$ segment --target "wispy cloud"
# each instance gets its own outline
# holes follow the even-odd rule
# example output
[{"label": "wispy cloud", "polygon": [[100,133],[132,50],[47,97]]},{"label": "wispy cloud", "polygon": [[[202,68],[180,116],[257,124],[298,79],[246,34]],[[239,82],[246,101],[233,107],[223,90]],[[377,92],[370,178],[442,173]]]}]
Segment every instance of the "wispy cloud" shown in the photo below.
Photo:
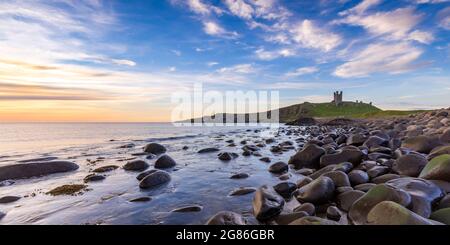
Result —
[{"label": "wispy cloud", "polygon": [[234,73],[247,74],[254,73],[258,70],[251,64],[241,64],[237,65],[229,67],[224,67],[218,70],[217,71],[221,73]]},{"label": "wispy cloud", "polygon": [[317,73],[315,72],[319,71],[319,68],[314,66],[310,66],[308,67],[301,67],[297,69],[294,71],[286,73],[286,76],[300,76],[308,74]]},{"label": "wispy cloud", "polygon": [[259,48],[261,49],[257,49],[255,52],[256,57],[261,60],[273,60],[282,57],[291,57],[296,55],[296,51],[292,49],[284,48],[277,50],[268,51],[263,48]]},{"label": "wispy cloud", "polygon": [[294,25],[292,32],[294,41],[305,47],[310,48],[319,49],[323,51],[327,52],[333,49],[341,44],[342,40],[340,36],[329,31],[325,29],[321,28],[316,25],[310,20],[304,20],[295,26]]},{"label": "wispy cloud", "polygon": [[205,33],[212,36],[216,36],[225,38],[229,38],[233,39],[239,36],[237,32],[234,32],[228,31],[217,23],[213,21],[208,20],[203,22],[203,29]]},{"label": "wispy cloud", "polygon": [[397,43],[393,44],[389,43],[379,44],[370,44],[368,47],[357,53],[347,62],[337,67],[334,73],[336,76],[345,78],[354,77],[363,77],[373,73],[386,72],[386,73],[395,74],[401,73],[412,70],[417,67],[413,62],[420,57],[423,51],[407,43],[403,42],[404,43]]}]

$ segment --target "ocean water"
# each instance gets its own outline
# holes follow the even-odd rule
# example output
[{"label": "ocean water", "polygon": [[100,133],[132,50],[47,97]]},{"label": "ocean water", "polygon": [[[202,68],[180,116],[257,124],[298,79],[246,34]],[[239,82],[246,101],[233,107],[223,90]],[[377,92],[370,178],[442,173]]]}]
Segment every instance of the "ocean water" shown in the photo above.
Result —
[{"label": "ocean water", "polygon": [[[240,187],[258,187],[264,184],[273,185],[280,182],[278,175],[271,174],[267,170],[270,164],[260,161],[257,156],[243,157],[241,140],[246,140],[250,144],[255,144],[266,138],[276,137],[278,143],[296,138],[291,135],[278,134],[279,130],[265,127],[176,127],[168,123],[1,123],[0,128],[0,166],[10,165],[25,160],[48,157],[76,162],[80,167],[77,171],[30,179],[14,180],[13,184],[0,186],[0,197],[10,195],[22,197],[18,202],[0,205],[0,212],[6,213],[0,224],[203,224],[215,213],[225,210],[234,211],[242,214],[252,222],[252,204],[253,193],[242,196],[229,196],[230,191]],[[166,146],[168,155],[177,161],[177,167],[169,171],[172,178],[171,183],[152,190],[141,190],[138,185],[137,173],[126,171],[121,168],[105,174],[106,180],[89,183],[88,191],[76,196],[52,196],[45,194],[51,189],[66,184],[83,184],[83,178],[96,168],[107,165],[123,166],[129,159],[145,157],[136,155],[149,142],[156,142]],[[196,151],[207,147],[216,147],[223,151],[239,153],[239,157],[228,162],[219,161],[216,153],[200,154]],[[295,150],[281,154],[272,154],[268,145],[260,149],[261,155],[270,157],[273,163],[277,161],[286,161]],[[202,212],[176,213],[172,209],[194,204],[203,206]],[[128,200],[149,195],[153,200],[143,203],[133,203]],[[237,180],[230,179],[231,175],[242,172],[248,173],[250,178]],[[228,146],[227,140],[235,140],[236,147]],[[296,175],[290,169],[292,183],[296,181]],[[147,160],[152,169],[156,159]],[[131,148],[120,148],[127,144],[134,144]],[[188,146],[188,150],[183,150],[183,146]]]}]

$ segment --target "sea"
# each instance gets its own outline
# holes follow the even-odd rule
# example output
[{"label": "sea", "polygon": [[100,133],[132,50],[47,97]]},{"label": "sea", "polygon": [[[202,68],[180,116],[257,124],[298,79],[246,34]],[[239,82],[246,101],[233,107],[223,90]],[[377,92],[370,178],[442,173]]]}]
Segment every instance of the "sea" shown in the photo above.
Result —
[{"label": "sea", "polygon": [[[229,196],[232,191],[241,187],[252,187],[257,188],[263,185],[274,185],[280,182],[279,176],[268,172],[269,165],[278,161],[287,161],[296,149],[274,155],[270,150],[270,143],[260,148],[261,156],[242,156],[242,147],[246,144],[258,144],[269,138],[276,138],[275,144],[285,141],[295,142],[296,136],[278,133],[286,126],[275,127],[259,126],[175,126],[170,123],[0,123],[0,167],[41,159],[53,159],[76,162],[80,167],[77,171],[27,179],[0,182],[0,196],[17,196],[22,197],[17,202],[6,204],[0,204],[0,212],[7,214],[0,220],[0,224],[128,224],[132,225],[151,224],[155,225],[188,224],[203,224],[218,211],[233,211],[241,214],[248,219],[250,223],[255,223],[252,212],[252,202],[254,193],[240,196]],[[138,153],[143,153],[143,147],[150,142],[160,143],[167,148],[166,154],[172,157],[178,164],[175,168],[169,170],[172,180],[166,185],[150,190],[142,190],[136,177],[139,173],[126,171],[121,168],[127,161],[146,158]],[[106,180],[88,183],[88,188],[79,195],[61,196],[51,196],[46,193],[56,187],[69,184],[83,184],[83,180],[93,169],[108,165],[115,165],[120,168],[105,174]],[[225,162],[218,159],[217,152],[199,155],[198,150],[208,147],[217,147],[223,152],[235,152],[240,156],[230,161]],[[181,213],[172,210],[196,204],[202,207],[201,211]],[[235,173],[247,173],[250,177],[243,179],[229,179]],[[148,197],[152,200],[147,202],[130,202],[133,198]],[[289,181],[296,183],[296,175],[293,170],[289,170]],[[147,160],[152,169],[157,158]],[[271,163],[260,161],[261,157],[270,157]],[[230,146],[231,139],[236,144]]]}]

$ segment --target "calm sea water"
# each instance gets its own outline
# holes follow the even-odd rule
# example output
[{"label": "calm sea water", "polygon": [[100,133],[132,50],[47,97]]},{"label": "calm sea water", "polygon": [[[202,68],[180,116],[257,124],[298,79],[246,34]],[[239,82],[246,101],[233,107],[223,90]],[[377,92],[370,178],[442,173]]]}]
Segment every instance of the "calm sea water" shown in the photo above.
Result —
[{"label": "calm sea water", "polygon": [[[6,213],[0,224],[203,224],[215,213],[225,210],[234,211],[252,219],[251,205],[253,194],[241,196],[229,196],[230,192],[239,187],[258,187],[264,184],[273,185],[279,182],[278,175],[271,174],[267,170],[270,164],[262,162],[257,156],[243,157],[241,141],[246,140],[250,144],[255,144],[267,138],[276,137],[278,143],[288,140],[293,141],[297,136],[281,134],[277,136],[277,130],[265,128],[247,127],[175,127],[167,123],[21,123],[14,124],[3,123],[0,127],[0,166],[15,164],[19,161],[45,157],[52,157],[77,163],[80,167],[77,171],[23,180],[15,180],[13,184],[0,187],[0,196],[12,195],[22,197],[19,201],[0,206],[0,212]],[[123,166],[128,159],[145,157],[134,154],[142,152],[142,148],[150,142],[158,142],[167,148],[167,152],[177,163],[176,169],[169,170],[173,180],[167,185],[153,190],[141,190],[136,179],[138,173],[126,171],[121,168],[106,174],[106,179],[100,182],[89,183],[89,190],[78,196],[52,196],[45,194],[50,190],[64,184],[83,184],[83,178],[96,168],[107,165]],[[217,153],[200,154],[196,151],[208,147],[216,147],[224,151],[239,153],[239,157],[229,162],[220,161],[217,157]],[[260,149],[261,155],[270,157],[273,163],[277,161],[286,161],[295,150],[281,154],[272,154],[268,145]],[[202,212],[182,213],[170,212],[176,208],[193,204],[203,206]],[[143,203],[131,203],[130,199],[149,195],[153,200]],[[243,172],[248,173],[250,178],[237,180],[230,179],[231,175]],[[296,182],[296,174],[291,170],[291,182]],[[156,159],[147,160],[152,169]],[[234,140],[237,146],[229,146],[228,140]],[[127,144],[134,144],[131,148],[120,148]],[[188,150],[183,150],[183,146],[188,146]]]}]

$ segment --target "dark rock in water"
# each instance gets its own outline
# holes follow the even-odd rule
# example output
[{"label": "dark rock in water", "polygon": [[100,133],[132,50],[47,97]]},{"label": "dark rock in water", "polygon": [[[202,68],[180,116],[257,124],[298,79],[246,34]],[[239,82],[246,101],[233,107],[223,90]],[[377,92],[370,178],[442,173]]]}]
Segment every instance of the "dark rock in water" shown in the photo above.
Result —
[{"label": "dark rock in water", "polygon": [[297,126],[307,126],[316,125],[317,123],[317,122],[314,118],[308,117],[301,117],[293,121],[286,123],[286,125]]},{"label": "dark rock in water", "polygon": [[426,165],[422,171],[419,176],[421,178],[435,180],[441,180],[445,181],[450,182],[450,155],[448,154],[444,154],[446,155],[441,155],[433,159]]},{"label": "dark rock in water", "polygon": [[427,154],[431,152],[433,149],[441,145],[439,138],[430,136],[419,135],[421,136],[411,137],[404,140],[401,146],[418,152]]},{"label": "dark rock in water", "polygon": [[353,168],[353,164],[349,162],[342,162],[344,163],[337,164],[333,169],[333,171],[343,171],[341,172],[347,173]]},{"label": "dark rock in water", "polygon": [[190,205],[188,206],[177,208],[171,211],[172,212],[183,212],[181,213],[190,212],[200,212],[203,208],[202,206],[198,205]]},{"label": "dark rock in water", "polygon": [[149,143],[151,144],[147,144],[144,148],[144,152],[154,154],[156,155],[161,154],[166,152],[168,150],[165,147],[160,144],[156,143]]},{"label": "dark rock in water", "polygon": [[354,203],[351,207],[349,211],[348,216],[353,223],[357,225],[362,225],[367,223],[367,216],[371,209],[381,202],[386,201],[392,201],[398,203],[403,206],[407,206],[411,203],[411,199],[410,195],[406,192],[397,188],[385,184],[381,184],[372,188]]},{"label": "dark rock in water", "polygon": [[229,178],[234,179],[244,179],[249,177],[249,174],[245,173],[238,173],[233,175]]},{"label": "dark rock in water", "polygon": [[280,214],[283,209],[285,202],[283,198],[276,193],[273,189],[266,186],[261,186],[256,192],[253,201],[253,212],[256,218],[261,221],[266,221],[274,218]]},{"label": "dark rock in water", "polygon": [[147,196],[143,197],[141,197],[135,198],[130,200],[129,202],[147,202],[152,200],[152,198]]},{"label": "dark rock in water", "polygon": [[183,145],[182,150],[188,150],[190,148],[188,146],[184,146]]},{"label": "dark rock in water", "polygon": [[445,208],[436,211],[432,213],[430,218],[434,220],[442,223],[448,225],[450,225],[450,208]]},{"label": "dark rock in water", "polygon": [[123,167],[123,169],[130,171],[142,171],[148,168],[149,166],[145,161],[141,160],[134,160],[126,163]]},{"label": "dark rock in water", "polygon": [[103,166],[93,170],[92,172],[97,173],[102,173],[112,171],[120,167],[116,166],[117,165],[109,165],[107,166]]},{"label": "dark rock in water", "polygon": [[450,194],[448,194],[440,200],[439,204],[438,209],[450,208]]},{"label": "dark rock in water", "polygon": [[292,195],[297,188],[297,186],[295,183],[289,182],[283,182],[279,183],[273,187],[275,191],[283,197],[288,199],[292,197]]},{"label": "dark rock in water", "polygon": [[387,185],[400,189],[406,192],[411,196],[412,200],[411,199],[410,209],[414,212],[426,218],[430,216],[431,212],[431,208],[432,204],[436,203],[444,194],[438,186],[431,182],[427,180],[416,178],[406,177],[402,178],[396,179],[386,182],[386,186]]},{"label": "dark rock in water", "polygon": [[321,218],[313,216],[308,216],[296,220],[290,223],[289,225],[340,225],[339,223],[334,221]]},{"label": "dark rock in water", "polygon": [[363,184],[368,182],[369,181],[369,177],[367,173],[361,170],[352,170],[348,175],[350,181],[353,186]]},{"label": "dark rock in water", "polygon": [[303,211],[299,211],[301,212],[296,212],[284,214],[281,214],[274,220],[276,224],[281,225],[287,225],[292,222],[303,217],[309,216],[309,214]]},{"label": "dark rock in water", "polygon": [[404,155],[400,157],[394,162],[392,170],[401,175],[404,175],[412,177],[417,177],[426,165],[428,163],[427,159],[423,156],[418,154],[407,154],[409,155]]},{"label": "dark rock in water", "polygon": [[390,169],[388,167],[382,166],[375,166],[367,171],[368,176],[371,178],[375,178],[381,175],[383,175],[389,172]]},{"label": "dark rock in water", "polygon": [[218,148],[205,148],[200,150],[197,152],[201,154],[206,153],[210,153],[220,151]]},{"label": "dark rock in water", "polygon": [[235,153],[223,152],[225,153],[220,153],[218,156],[219,159],[223,161],[229,161],[233,159],[238,157],[239,156]]},{"label": "dark rock in water", "polygon": [[167,183],[170,182],[171,178],[170,174],[166,172],[161,170],[158,170],[154,172],[147,176],[140,182],[139,187],[143,189],[147,189],[157,187],[159,186]]},{"label": "dark rock in water", "polygon": [[313,216],[315,213],[315,206],[311,203],[304,203],[299,206],[293,209],[295,210],[292,211],[297,212],[306,212],[309,216]]},{"label": "dark rock in water", "polygon": [[14,184],[15,182],[10,180],[6,180],[4,181],[0,181],[0,187],[9,186]]},{"label": "dark rock in water", "polygon": [[152,169],[147,171],[146,171],[139,174],[136,178],[137,180],[141,180],[145,178],[147,176],[159,170],[155,169]]},{"label": "dark rock in water", "polygon": [[367,224],[374,225],[431,225],[436,224],[432,221],[424,218],[418,215],[399,204],[395,202],[389,201],[383,201],[374,206],[370,211],[367,216]]},{"label": "dark rock in water", "polygon": [[243,151],[242,155],[245,156],[251,156],[252,154],[252,152],[250,151]]},{"label": "dark rock in water", "polygon": [[145,158],[148,160],[154,159],[156,156],[157,155],[151,154],[147,154]]},{"label": "dark rock in water", "polygon": [[73,195],[80,194],[82,191],[83,190],[87,188],[87,185],[83,185],[76,184],[72,185],[66,185],[60,186],[51,190],[45,194],[49,194],[54,196],[65,195]]},{"label": "dark rock in water", "polygon": [[369,191],[370,189],[377,185],[378,184],[370,183],[365,183],[363,184],[356,185],[355,184],[354,189],[357,190],[365,192]]},{"label": "dark rock in water", "polygon": [[206,222],[206,225],[246,225],[247,221],[239,214],[233,212],[227,211],[222,211],[218,213],[217,213]]},{"label": "dark rock in water", "polygon": [[288,164],[290,164],[294,165],[296,169],[305,168],[318,168],[321,156],[325,154],[325,150],[317,145],[313,144],[310,144],[306,146],[300,151],[299,151],[289,159]]},{"label": "dark rock in water", "polygon": [[162,155],[161,157],[157,159],[154,165],[155,168],[161,169],[172,168],[176,166],[176,164],[175,160],[170,157],[171,156],[166,155]]},{"label": "dark rock in water", "polygon": [[320,159],[320,166],[323,167],[330,165],[337,164],[345,162],[350,162],[355,166],[359,165],[364,155],[361,150],[355,147],[345,147],[336,153],[332,154],[323,155]]},{"label": "dark rock in water", "polygon": [[135,144],[131,143],[127,144],[119,146],[119,149],[129,149],[135,147]]},{"label": "dark rock in water", "polygon": [[332,171],[322,175],[330,178],[333,180],[335,187],[339,187],[350,186],[350,182],[348,176],[344,172],[340,171]]},{"label": "dark rock in water", "polygon": [[5,213],[1,212],[0,213],[0,220],[1,220],[7,215]]},{"label": "dark rock in water", "polygon": [[279,179],[282,180],[287,180],[291,178],[291,175],[289,173],[285,173],[285,174],[279,176]]},{"label": "dark rock in water", "polygon": [[51,161],[49,162],[42,162],[22,164],[11,165],[5,166],[0,167],[0,182],[6,180],[21,179],[48,175],[58,173],[68,172],[77,170],[79,167],[78,165],[72,162],[64,161]]},{"label": "dark rock in water", "polygon": [[5,204],[15,202],[19,200],[20,198],[21,200],[21,197],[15,196],[3,196],[5,197],[1,197],[0,200],[0,204]]},{"label": "dark rock in water", "polygon": [[250,187],[240,187],[232,191],[229,195],[232,196],[237,196],[246,195],[252,193],[256,191],[256,188]]},{"label": "dark rock in water", "polygon": [[438,156],[446,154],[450,154],[450,145],[444,145],[446,146],[441,146],[436,148],[432,150],[428,156],[429,161],[430,160]]},{"label": "dark rock in water", "polygon": [[401,178],[402,177],[396,174],[385,174],[380,176],[379,176],[373,179],[372,180],[373,183],[378,184],[384,183],[389,181],[395,179]]},{"label": "dark rock in water", "polygon": [[106,177],[102,175],[94,174],[90,174],[88,175],[84,178],[84,182],[86,183],[90,182],[94,182],[104,180]]},{"label": "dark rock in water", "polygon": [[328,201],[333,197],[335,189],[334,183],[332,179],[328,177],[322,176],[297,190],[296,195],[296,199],[301,202],[309,202],[315,204],[320,204],[324,203]]},{"label": "dark rock in water", "polygon": [[365,192],[357,190],[352,190],[339,194],[337,197],[337,203],[339,208],[347,212],[348,212],[350,208],[355,202],[357,200],[362,197],[365,193]]},{"label": "dark rock in water", "polygon": [[269,157],[264,157],[259,159],[260,161],[268,163],[272,161],[271,160]]},{"label": "dark rock in water", "polygon": [[341,216],[341,214],[337,207],[333,206],[329,206],[327,209],[326,214],[327,218],[331,220],[338,221],[340,220]]},{"label": "dark rock in water", "polygon": [[289,168],[287,163],[281,162],[276,162],[269,167],[269,171],[273,173],[278,173],[276,174],[287,172]]}]

